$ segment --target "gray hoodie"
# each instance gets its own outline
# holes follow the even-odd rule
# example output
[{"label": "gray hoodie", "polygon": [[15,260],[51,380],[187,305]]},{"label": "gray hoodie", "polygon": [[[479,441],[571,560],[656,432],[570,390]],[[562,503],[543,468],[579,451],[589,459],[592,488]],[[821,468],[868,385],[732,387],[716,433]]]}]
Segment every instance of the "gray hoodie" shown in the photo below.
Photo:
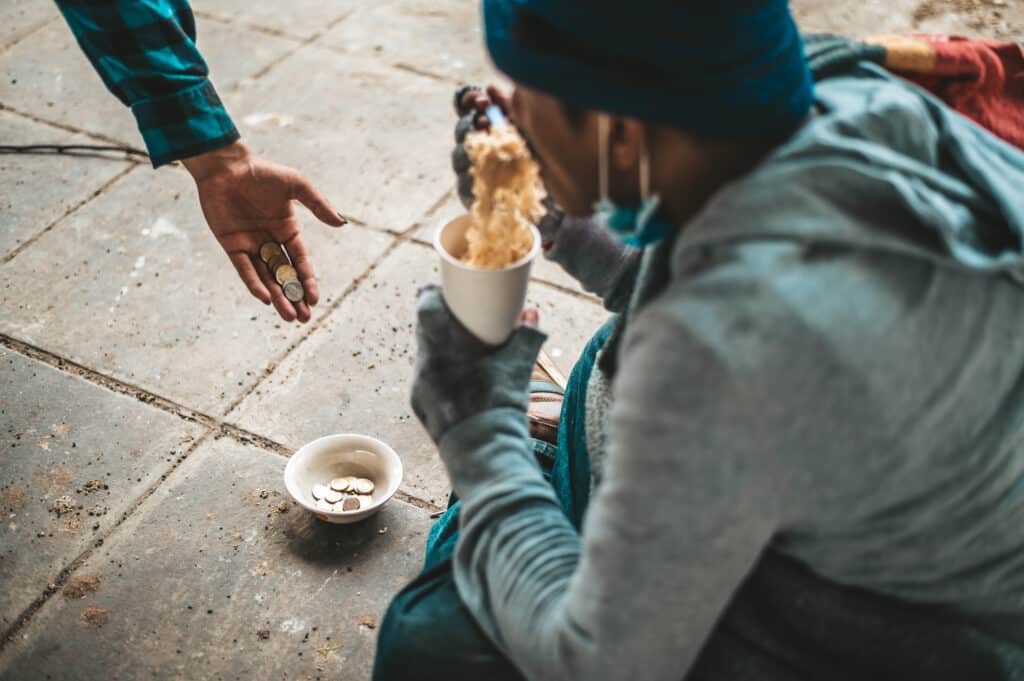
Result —
[{"label": "gray hoodie", "polygon": [[[439,445],[463,505],[454,572],[461,597],[484,630],[529,679],[678,681],[692,671],[737,594],[767,556],[782,556],[817,580],[960,616],[1010,623],[991,640],[997,678],[1024,678],[1024,556],[1024,287],[1024,155],[986,133],[916,88],[864,62],[851,74],[818,84],[817,116],[753,172],[721,190],[676,238],[649,249],[630,301],[607,412],[588,414],[604,435],[595,453],[603,473],[579,534],[570,525],[525,447],[521,415],[486,412],[450,430]],[[587,283],[587,237],[569,232],[554,253]],[[598,289],[609,301],[622,300],[631,278],[611,276]],[[915,659],[942,659],[938,642],[934,651],[914,651]],[[608,247],[604,236],[593,235],[595,250]],[[834,678],[851,678],[853,671],[836,668]],[[801,608],[799,594],[780,607]]]}]

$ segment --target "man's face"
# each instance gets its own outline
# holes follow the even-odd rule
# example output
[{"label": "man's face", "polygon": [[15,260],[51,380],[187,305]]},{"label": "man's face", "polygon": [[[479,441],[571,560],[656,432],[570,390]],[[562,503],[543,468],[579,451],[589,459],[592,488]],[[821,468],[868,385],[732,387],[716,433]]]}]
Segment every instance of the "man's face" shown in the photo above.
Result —
[{"label": "man's face", "polygon": [[541,92],[518,85],[512,95],[513,116],[517,125],[524,130],[536,155],[546,187],[552,196],[567,213],[580,216],[592,214],[593,205],[599,199],[596,114],[586,111],[580,121],[571,121],[558,100]]}]

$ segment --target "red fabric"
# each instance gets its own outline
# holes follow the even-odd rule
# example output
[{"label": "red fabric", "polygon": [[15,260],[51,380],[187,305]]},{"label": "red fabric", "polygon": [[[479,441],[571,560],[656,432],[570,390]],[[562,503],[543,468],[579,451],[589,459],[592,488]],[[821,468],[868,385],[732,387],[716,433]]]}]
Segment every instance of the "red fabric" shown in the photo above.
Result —
[{"label": "red fabric", "polygon": [[951,107],[1015,146],[1024,149],[1024,46],[1013,43],[940,36],[917,36],[926,41],[936,50],[936,65],[931,73],[901,73],[906,77],[934,93]]}]

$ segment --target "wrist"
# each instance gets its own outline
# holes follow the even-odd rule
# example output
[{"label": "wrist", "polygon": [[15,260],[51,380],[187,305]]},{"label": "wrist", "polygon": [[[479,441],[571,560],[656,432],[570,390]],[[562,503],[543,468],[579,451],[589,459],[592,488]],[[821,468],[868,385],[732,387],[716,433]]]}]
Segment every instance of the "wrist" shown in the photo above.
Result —
[{"label": "wrist", "polygon": [[508,407],[487,409],[469,416],[448,427],[440,436],[437,441],[439,455],[446,466],[452,479],[468,480],[485,478],[502,469],[504,460],[510,457],[514,459],[521,457],[524,451],[529,459],[530,446],[528,418],[524,410]]},{"label": "wrist", "polygon": [[227,145],[208,152],[182,159],[182,163],[196,182],[221,174],[232,172],[236,168],[248,165],[251,155],[247,146],[239,139]]},{"label": "wrist", "polygon": [[545,214],[537,223],[538,231],[541,233],[542,245],[545,251],[549,250],[554,244],[557,234],[565,216],[564,212],[557,205],[551,197],[547,197],[544,201],[544,206],[546,210]]}]

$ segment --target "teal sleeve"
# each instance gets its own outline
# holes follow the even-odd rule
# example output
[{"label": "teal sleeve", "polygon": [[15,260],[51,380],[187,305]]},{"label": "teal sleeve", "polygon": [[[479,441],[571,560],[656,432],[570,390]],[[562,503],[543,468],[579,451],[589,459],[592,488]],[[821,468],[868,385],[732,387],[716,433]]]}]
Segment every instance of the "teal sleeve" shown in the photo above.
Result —
[{"label": "teal sleeve", "polygon": [[221,147],[237,140],[240,136],[208,76],[208,68],[197,47],[194,16],[186,0],[57,0],[57,4],[84,52],[109,90],[133,111],[154,167]]}]

